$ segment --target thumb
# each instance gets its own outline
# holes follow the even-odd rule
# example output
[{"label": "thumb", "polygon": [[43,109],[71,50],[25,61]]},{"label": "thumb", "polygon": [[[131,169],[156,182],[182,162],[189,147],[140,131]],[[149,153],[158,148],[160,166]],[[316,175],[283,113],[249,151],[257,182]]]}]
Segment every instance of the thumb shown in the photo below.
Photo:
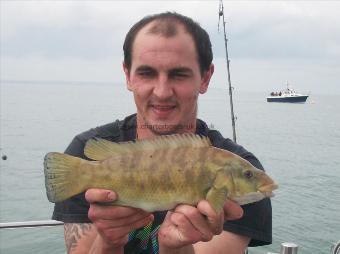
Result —
[{"label": "thumb", "polygon": [[85,193],[85,199],[90,203],[111,202],[115,201],[118,197],[116,193],[110,190],[98,189],[88,189]]},{"label": "thumb", "polygon": [[225,221],[239,219],[243,216],[243,210],[241,206],[235,202],[228,199],[227,199],[225,203],[223,208],[225,217]]}]

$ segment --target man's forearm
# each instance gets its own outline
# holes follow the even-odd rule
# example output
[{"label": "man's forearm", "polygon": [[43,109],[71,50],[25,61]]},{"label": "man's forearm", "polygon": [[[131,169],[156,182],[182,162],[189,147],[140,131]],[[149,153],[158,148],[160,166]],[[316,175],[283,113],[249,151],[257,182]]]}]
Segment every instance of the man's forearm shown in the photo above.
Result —
[{"label": "man's forearm", "polygon": [[194,254],[195,252],[193,247],[190,243],[190,245],[185,246],[181,248],[175,249],[171,249],[163,247],[160,244],[159,249],[159,254]]},{"label": "man's forearm", "polygon": [[243,236],[226,231],[223,231],[220,235],[216,235],[211,241],[207,242],[197,242],[194,246],[194,253],[197,254],[204,254],[208,253],[221,254],[243,254],[245,251],[250,241],[250,237]]},{"label": "man's forearm", "polygon": [[[64,223],[64,232],[66,249],[68,254],[78,254],[91,253],[90,250],[95,249],[99,250],[99,248],[101,245],[99,239],[97,241],[98,233],[94,225],[90,223]],[[94,253],[101,253],[99,252],[91,252]],[[112,253],[111,251],[107,253]]]},{"label": "man's forearm", "polygon": [[[123,243],[126,242],[123,238],[117,240],[111,244],[105,241],[102,237],[98,232],[95,226],[91,223],[66,223],[64,226],[65,242],[68,254],[124,254],[124,247]],[[118,243],[121,242],[122,244]]]},{"label": "man's forearm", "polygon": [[97,236],[94,241],[88,253],[86,254],[124,254],[124,248],[123,246],[116,248],[107,244],[98,233]]},{"label": "man's forearm", "polygon": [[[90,237],[90,239],[92,235],[93,225],[89,223],[65,223],[64,226],[64,231],[65,243],[67,251],[67,253],[78,253],[77,249],[82,249],[82,247],[84,243],[83,239],[86,238]],[[87,247],[88,245],[89,241],[88,243],[87,241]]]}]

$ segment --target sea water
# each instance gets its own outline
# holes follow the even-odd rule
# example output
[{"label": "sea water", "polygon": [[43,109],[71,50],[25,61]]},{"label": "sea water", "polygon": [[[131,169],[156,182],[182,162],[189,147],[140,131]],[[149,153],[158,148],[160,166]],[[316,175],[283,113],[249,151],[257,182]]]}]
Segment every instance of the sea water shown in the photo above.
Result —
[{"label": "sea water", "polygon": [[[260,254],[270,252],[279,252],[281,242],[293,242],[299,245],[299,254],[328,254],[333,243],[340,240],[340,96],[312,94],[305,104],[266,103],[264,93],[251,93],[236,91],[234,95],[234,107],[237,118],[236,125],[237,142],[252,152],[258,157],[269,174],[277,181],[280,186],[272,200],[273,210],[273,244],[265,247],[249,248],[249,253]],[[1,83],[0,148],[1,156],[6,155],[8,160],[0,160],[0,221],[5,222],[50,219],[54,205],[46,200],[43,171],[43,158],[46,153],[52,151],[62,152],[76,134],[93,127],[119,119],[135,111],[132,95],[126,90],[125,85],[72,83],[26,83],[17,84]],[[0,253],[4,254],[25,253],[30,254],[65,253],[62,225],[48,228],[20,229],[0,229]],[[227,89],[212,88],[199,99],[199,117],[205,120],[211,128],[219,129],[225,137],[232,137],[229,102]]]}]

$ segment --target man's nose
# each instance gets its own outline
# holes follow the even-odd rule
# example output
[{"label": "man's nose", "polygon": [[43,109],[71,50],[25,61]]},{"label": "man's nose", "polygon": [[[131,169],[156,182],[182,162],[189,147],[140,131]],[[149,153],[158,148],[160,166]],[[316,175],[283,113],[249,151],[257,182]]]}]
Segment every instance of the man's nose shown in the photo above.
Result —
[{"label": "man's nose", "polygon": [[173,88],[167,77],[159,77],[159,78],[154,87],[153,91],[154,95],[158,97],[160,99],[167,99],[173,96]]}]

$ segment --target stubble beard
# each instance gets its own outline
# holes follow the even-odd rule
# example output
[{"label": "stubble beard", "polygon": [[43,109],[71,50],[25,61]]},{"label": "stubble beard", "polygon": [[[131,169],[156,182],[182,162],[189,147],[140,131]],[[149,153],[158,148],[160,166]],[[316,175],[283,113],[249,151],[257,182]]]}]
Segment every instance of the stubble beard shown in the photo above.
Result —
[{"label": "stubble beard", "polygon": [[180,130],[183,129],[183,125],[181,124],[172,125],[170,124],[153,124],[149,123],[147,119],[144,116],[143,118],[145,125],[145,127],[151,131],[154,135],[169,135],[176,134],[180,133]]},{"label": "stubble beard", "polygon": [[[189,132],[195,132],[196,126],[197,112],[198,104],[197,102],[198,96],[195,96],[196,103],[194,106],[194,110],[193,115],[194,119],[194,123],[181,123],[175,124],[159,123],[161,124],[154,123],[150,123],[147,118],[146,116],[142,116],[144,126],[140,126],[143,128],[147,129],[153,134],[158,136],[161,135],[168,135],[184,133]],[[179,105],[177,101],[172,99],[169,99],[164,101],[169,102],[175,103],[178,107]],[[148,103],[150,104],[154,103],[154,100],[152,100]]]},{"label": "stubble beard", "polygon": [[151,124],[145,116],[143,116],[143,121],[145,125],[144,127],[150,130],[150,132],[154,134],[155,135],[168,135],[184,133],[191,132],[195,132],[196,127],[197,111],[197,103],[193,112],[194,116],[194,123],[189,123],[169,124],[164,123],[158,124]]}]

